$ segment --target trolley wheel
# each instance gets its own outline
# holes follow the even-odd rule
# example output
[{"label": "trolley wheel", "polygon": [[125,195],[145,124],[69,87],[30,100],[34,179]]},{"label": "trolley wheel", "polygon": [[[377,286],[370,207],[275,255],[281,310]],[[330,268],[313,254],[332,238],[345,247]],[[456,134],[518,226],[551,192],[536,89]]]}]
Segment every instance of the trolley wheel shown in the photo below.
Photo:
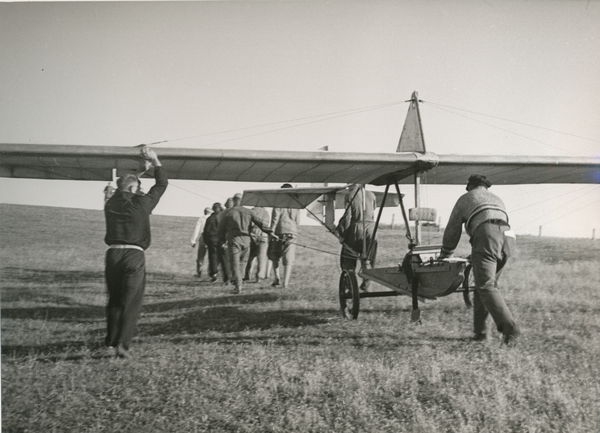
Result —
[{"label": "trolley wheel", "polygon": [[474,276],[472,270],[472,265],[468,264],[464,272],[463,289],[463,295],[464,301],[467,307],[472,308],[472,303],[469,295],[470,291],[474,290],[475,284]]},{"label": "trolley wheel", "polygon": [[340,308],[342,316],[343,317],[350,320],[357,319],[359,311],[359,306],[360,300],[359,289],[356,276],[354,270],[343,270],[340,277],[339,288],[339,292]]}]

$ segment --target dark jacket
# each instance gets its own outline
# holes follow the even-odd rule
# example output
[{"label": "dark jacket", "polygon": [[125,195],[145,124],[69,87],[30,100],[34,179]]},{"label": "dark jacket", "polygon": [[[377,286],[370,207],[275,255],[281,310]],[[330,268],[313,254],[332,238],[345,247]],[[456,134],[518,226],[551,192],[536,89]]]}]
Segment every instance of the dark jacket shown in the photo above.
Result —
[{"label": "dark jacket", "polygon": [[215,212],[207,218],[204,229],[204,239],[205,243],[212,245],[217,245],[219,242],[219,231],[218,233],[221,212]]},{"label": "dark jacket", "polygon": [[136,245],[146,250],[150,245],[151,239],[149,215],[156,206],[167,188],[168,182],[165,170],[161,166],[154,168],[155,184],[146,195],[137,194],[126,191],[117,191],[106,203],[104,209],[105,213],[106,227],[105,244],[110,245],[123,244]]}]

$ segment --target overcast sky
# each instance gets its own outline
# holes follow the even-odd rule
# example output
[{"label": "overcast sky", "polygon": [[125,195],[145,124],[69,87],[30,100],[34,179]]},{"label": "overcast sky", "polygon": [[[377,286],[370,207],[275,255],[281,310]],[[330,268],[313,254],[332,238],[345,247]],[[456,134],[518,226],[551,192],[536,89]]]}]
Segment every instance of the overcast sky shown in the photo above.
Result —
[{"label": "overcast sky", "polygon": [[[365,1],[323,2],[166,2],[0,3],[0,142],[132,146],[142,143],[167,141],[156,146],[314,151],[326,145],[332,151],[395,152],[412,92],[418,90],[427,150],[435,153],[585,156],[600,156],[600,1]],[[540,224],[546,235],[590,237],[594,228],[600,229],[600,187],[596,185],[492,187],[505,200],[516,232],[537,234]],[[101,209],[103,183],[0,179],[0,202]],[[174,181],[154,213],[195,216],[205,207],[238,191],[271,186],[206,182]],[[425,205],[437,208],[444,222],[464,187],[427,187]]]}]

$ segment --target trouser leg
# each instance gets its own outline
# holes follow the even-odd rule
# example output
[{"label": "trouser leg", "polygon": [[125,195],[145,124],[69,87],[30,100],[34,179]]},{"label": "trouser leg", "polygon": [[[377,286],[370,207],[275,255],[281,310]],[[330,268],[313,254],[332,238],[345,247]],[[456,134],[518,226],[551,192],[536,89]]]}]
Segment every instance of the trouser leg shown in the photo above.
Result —
[{"label": "trouser leg", "polygon": [[257,245],[253,240],[250,246],[248,258],[247,263],[245,267],[244,280],[250,280],[253,266],[254,259],[257,257],[257,253],[258,247]]},{"label": "trouser leg", "polygon": [[350,249],[345,245],[343,245],[340,255],[340,265],[342,270],[356,270],[357,258],[355,252]]},{"label": "trouser leg", "polygon": [[[377,251],[378,244],[376,240],[372,240],[369,238],[367,245],[367,253],[369,265],[367,264],[367,260],[361,260],[361,264],[363,268],[367,269],[368,268],[374,268],[376,259]],[[370,287],[371,281],[367,279],[364,279],[360,287],[363,291],[368,291]]]},{"label": "trouser leg", "polygon": [[122,291],[121,286],[121,281],[117,265],[114,260],[114,254],[112,250],[108,250],[106,256],[105,279],[106,279],[108,299],[106,307],[106,312],[107,330],[105,340],[105,345],[108,346],[116,347],[118,343],[118,337],[119,331],[118,324],[120,323],[122,311],[120,295]]},{"label": "trouser leg", "polygon": [[207,247],[204,241],[201,236],[198,244],[198,248],[196,264],[197,273],[201,275],[203,265],[207,250]]},{"label": "trouser leg", "polygon": [[267,278],[267,271],[268,261],[267,256],[268,242],[262,242],[256,245],[258,249],[257,254],[257,278],[262,279]]},{"label": "trouser leg", "polygon": [[280,275],[279,267],[280,261],[278,260],[272,260],[272,264],[274,276],[274,284],[279,284],[281,280]]},{"label": "trouser leg", "polygon": [[125,303],[121,320],[122,324],[122,328],[120,341],[122,346],[127,350],[130,346],[131,342],[136,333],[137,323],[141,310],[143,297],[145,286],[145,269],[141,269],[138,273],[127,276],[125,283],[129,289],[125,298]]},{"label": "trouser leg", "polygon": [[123,250],[110,250],[107,254],[106,278],[109,297],[107,308],[107,335],[105,341],[106,346],[113,346],[122,345],[127,351],[135,334],[137,323],[141,309],[145,285],[145,257],[142,251],[131,249]]},{"label": "trouser leg", "polygon": [[207,244],[207,245],[209,265],[209,276],[212,278],[217,276],[218,272],[218,262],[219,264],[218,258],[217,249],[215,245],[211,243]]},{"label": "trouser leg", "polygon": [[229,259],[231,274],[230,281],[234,284],[236,288],[240,288],[242,283],[242,278],[240,266],[241,250],[237,245],[230,243],[228,246]]},{"label": "trouser leg", "polygon": [[241,290],[242,284],[242,270],[245,266],[248,255],[249,250],[247,245],[242,242],[230,242],[228,246],[230,261],[231,279],[236,289]]},{"label": "trouser leg", "polygon": [[480,299],[479,290],[474,290],[473,295],[473,309],[474,313],[473,318],[473,330],[475,334],[487,334],[487,320],[489,313]]},{"label": "trouser leg", "polygon": [[483,224],[487,227],[477,229],[472,241],[473,248],[472,257],[473,269],[476,285],[474,298],[475,302],[474,317],[474,333],[485,332],[485,315],[481,310],[481,304],[492,317],[498,330],[507,338],[519,335],[519,330],[505,301],[497,286],[497,282],[501,271],[510,256],[510,245],[505,245],[506,240],[499,226]]},{"label": "trouser leg", "polygon": [[286,288],[289,286],[289,283],[291,276],[293,265],[283,265],[283,287]]},{"label": "trouser leg", "polygon": [[231,281],[232,277],[231,260],[231,252],[229,248],[222,248],[222,255],[223,259],[222,263],[223,269],[223,279],[226,283],[227,282]]},{"label": "trouser leg", "polygon": [[289,284],[294,263],[295,263],[296,236],[292,235],[287,238],[283,243],[282,254],[283,276],[283,287],[287,288]]},{"label": "trouser leg", "polygon": [[223,247],[220,244],[217,248],[217,252],[218,260],[221,266],[223,275],[223,282],[229,282],[231,277],[230,268],[230,260],[229,256],[228,249]]}]

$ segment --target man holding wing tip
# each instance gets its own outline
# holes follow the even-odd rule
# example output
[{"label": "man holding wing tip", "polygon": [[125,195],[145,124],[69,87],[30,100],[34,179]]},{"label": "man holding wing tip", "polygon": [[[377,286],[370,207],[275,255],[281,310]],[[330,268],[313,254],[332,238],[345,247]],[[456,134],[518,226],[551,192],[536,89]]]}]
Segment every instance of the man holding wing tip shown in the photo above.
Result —
[{"label": "man holding wing tip", "polygon": [[[141,160],[140,173],[124,175],[117,180],[117,190],[107,201],[104,208],[106,223],[105,243],[109,246],[106,255],[105,270],[108,298],[106,310],[107,318],[107,333],[104,345],[114,349],[117,357],[127,358],[131,356],[129,351],[131,342],[134,336],[137,322],[141,308],[145,285],[145,258],[144,251],[150,246],[151,238],[149,216],[166,190],[168,183],[167,176],[155,152],[144,145],[140,151]],[[142,193],[139,176],[152,167],[154,168],[155,184],[146,195]]]},{"label": "man holding wing tip", "polygon": [[490,312],[499,332],[503,333],[503,343],[510,344],[516,342],[520,332],[498,288],[498,280],[503,269],[516,246],[516,238],[508,223],[508,217],[503,200],[487,190],[493,184],[483,175],[471,175],[468,180],[467,193],[459,198],[452,211],[443,236],[443,244],[440,259],[447,258],[452,255],[460,239],[463,222],[472,246],[471,262],[476,284],[474,292],[474,340],[478,341],[487,339],[486,320]]}]

